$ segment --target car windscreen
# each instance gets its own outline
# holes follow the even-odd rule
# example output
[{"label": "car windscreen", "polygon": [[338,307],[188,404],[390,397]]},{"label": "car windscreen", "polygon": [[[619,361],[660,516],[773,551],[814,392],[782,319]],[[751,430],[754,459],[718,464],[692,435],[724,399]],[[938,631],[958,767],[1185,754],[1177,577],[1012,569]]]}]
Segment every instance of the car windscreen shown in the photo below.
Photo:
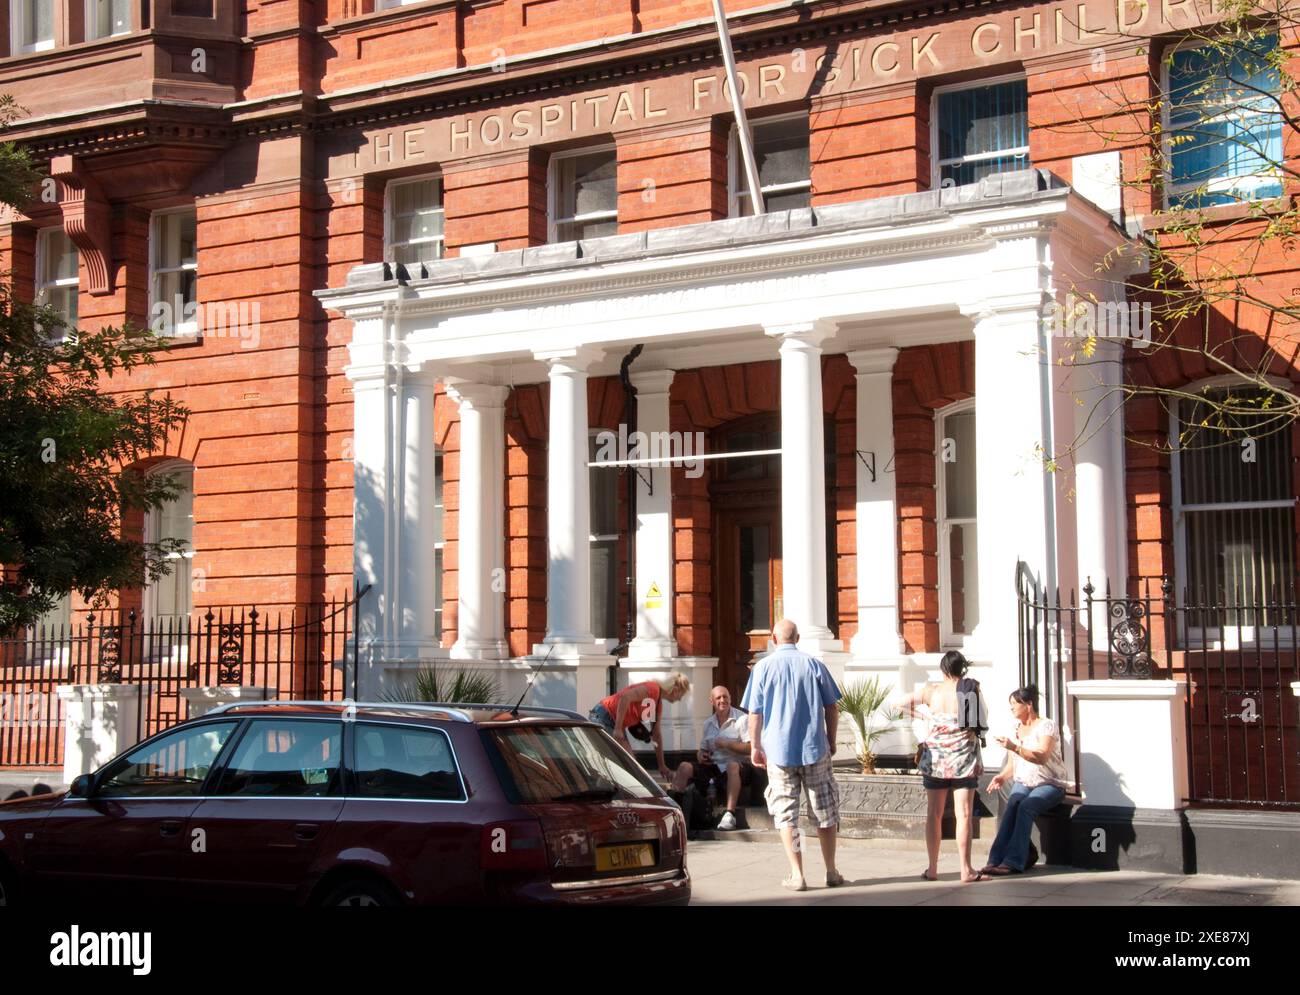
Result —
[{"label": "car windscreen", "polygon": [[521,803],[530,804],[557,802],[653,798],[661,794],[645,772],[610,739],[597,729],[583,726],[546,725],[520,725],[486,730],[484,734],[495,747],[500,759],[498,766],[507,790],[511,789]]}]

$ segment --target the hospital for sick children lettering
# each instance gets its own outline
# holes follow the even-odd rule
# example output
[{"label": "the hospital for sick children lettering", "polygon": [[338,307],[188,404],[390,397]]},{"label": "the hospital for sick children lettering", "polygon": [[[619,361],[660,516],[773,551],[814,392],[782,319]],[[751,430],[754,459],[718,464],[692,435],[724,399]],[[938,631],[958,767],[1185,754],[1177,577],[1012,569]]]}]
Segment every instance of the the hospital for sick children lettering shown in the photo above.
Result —
[{"label": "the hospital for sick children lettering", "polygon": [[[1220,15],[1214,0],[1107,0],[1101,3],[1065,3],[1036,11],[994,12],[960,28],[947,27],[838,44],[832,51],[795,49],[781,58],[742,64],[738,80],[747,106],[802,99],[812,94],[832,94],[941,73],[979,63],[991,65],[1064,49],[1078,49],[1203,23]],[[730,106],[730,90],[722,68],[670,79],[409,126],[373,133],[357,167],[376,168],[426,161],[433,162],[593,134],[623,131],[681,119],[711,115]]]}]

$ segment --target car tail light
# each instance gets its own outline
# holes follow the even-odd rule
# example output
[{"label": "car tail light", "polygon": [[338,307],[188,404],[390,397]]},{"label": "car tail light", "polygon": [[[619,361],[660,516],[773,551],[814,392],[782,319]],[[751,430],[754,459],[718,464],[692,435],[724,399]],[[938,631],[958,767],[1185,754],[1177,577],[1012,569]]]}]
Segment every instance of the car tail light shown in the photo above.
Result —
[{"label": "car tail light", "polygon": [[484,825],[481,839],[480,858],[481,867],[485,870],[526,870],[545,869],[547,864],[545,843],[540,823],[528,820],[518,820]]},{"label": "car tail light", "polygon": [[591,867],[595,860],[591,836],[585,828],[548,828],[545,834],[546,847],[552,866],[557,868],[572,867]]}]

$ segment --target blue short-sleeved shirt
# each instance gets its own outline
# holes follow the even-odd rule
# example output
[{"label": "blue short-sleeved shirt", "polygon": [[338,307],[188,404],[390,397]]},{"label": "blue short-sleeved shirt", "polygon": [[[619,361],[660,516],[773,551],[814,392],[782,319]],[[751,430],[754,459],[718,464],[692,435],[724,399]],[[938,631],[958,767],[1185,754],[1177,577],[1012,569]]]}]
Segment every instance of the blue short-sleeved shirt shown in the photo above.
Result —
[{"label": "blue short-sleeved shirt", "polygon": [[748,712],[762,714],[761,745],[770,763],[788,767],[810,765],[820,760],[830,749],[825,730],[824,709],[841,699],[841,692],[824,664],[791,644],[783,644],[754,667],[743,697],[742,705]]}]

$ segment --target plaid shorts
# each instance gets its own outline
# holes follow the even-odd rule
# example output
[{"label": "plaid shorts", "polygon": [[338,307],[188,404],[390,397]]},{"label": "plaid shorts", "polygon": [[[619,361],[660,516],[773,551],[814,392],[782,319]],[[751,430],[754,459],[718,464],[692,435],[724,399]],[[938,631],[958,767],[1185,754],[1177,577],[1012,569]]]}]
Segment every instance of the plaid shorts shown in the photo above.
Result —
[{"label": "plaid shorts", "polygon": [[769,783],[765,795],[769,812],[772,816],[776,827],[798,826],[801,796],[806,788],[810,799],[811,815],[819,828],[837,827],[839,823],[839,798],[838,787],[832,772],[832,757],[829,751],[822,759],[810,765],[788,767],[771,764],[768,768]]}]

